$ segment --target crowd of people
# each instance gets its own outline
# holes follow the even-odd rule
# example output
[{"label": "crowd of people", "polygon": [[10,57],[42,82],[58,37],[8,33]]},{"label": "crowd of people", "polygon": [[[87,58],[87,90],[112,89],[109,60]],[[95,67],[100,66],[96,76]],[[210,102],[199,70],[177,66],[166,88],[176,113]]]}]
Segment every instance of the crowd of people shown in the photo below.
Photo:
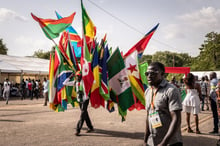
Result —
[{"label": "crowd of people", "polygon": [[[195,133],[200,134],[201,132],[199,128],[199,115],[200,111],[209,110],[211,106],[213,118],[213,130],[209,134],[215,134],[219,132],[218,106],[218,98],[220,98],[220,80],[217,79],[217,75],[215,72],[211,72],[209,76],[203,76],[199,82],[198,77],[189,72],[187,76],[178,83],[174,76],[169,83],[169,81],[165,79],[165,68],[163,64],[159,62],[152,62],[148,67],[145,75],[148,81],[149,85],[144,94],[146,103],[145,108],[147,114],[146,117],[146,127],[144,141],[144,145],[159,145],[182,146],[181,125],[181,113],[183,112],[186,114],[187,132],[191,133],[194,132],[191,126],[190,117],[191,113],[194,117],[195,125]],[[75,135],[80,137],[80,132],[85,120],[88,128],[88,132],[94,131],[94,129],[87,110],[89,102],[89,97],[84,92],[82,84],[82,73],[78,70],[75,74],[73,73],[70,77],[65,80],[63,84],[67,86],[74,86],[77,93],[77,99],[79,103],[81,112],[80,118],[78,122]],[[22,100],[29,96],[31,100],[35,97],[37,99],[44,95],[45,101],[44,105],[47,106],[48,96],[48,86],[49,82],[45,77],[43,84],[39,80],[23,79],[20,85],[21,98]],[[6,99],[6,104],[8,104],[8,100],[10,93],[11,84],[7,78],[3,84],[1,93],[3,93],[3,98]],[[75,76],[75,80],[71,81],[69,80]],[[181,94],[184,90],[185,94]]]},{"label": "crowd of people", "polygon": [[48,82],[49,82],[45,77],[43,83],[39,80],[41,79],[36,79],[36,80],[28,78],[29,79],[22,79],[21,83],[19,85],[18,83],[14,84],[10,82],[8,78],[7,77],[2,85],[0,82],[0,97],[3,97],[4,100],[6,100],[6,104],[8,104],[9,98],[9,97],[13,97],[13,96],[21,98],[21,100],[28,98],[32,100],[35,98],[37,99],[40,98],[44,97],[45,99],[45,104],[44,102],[45,107],[47,105],[48,97]]}]

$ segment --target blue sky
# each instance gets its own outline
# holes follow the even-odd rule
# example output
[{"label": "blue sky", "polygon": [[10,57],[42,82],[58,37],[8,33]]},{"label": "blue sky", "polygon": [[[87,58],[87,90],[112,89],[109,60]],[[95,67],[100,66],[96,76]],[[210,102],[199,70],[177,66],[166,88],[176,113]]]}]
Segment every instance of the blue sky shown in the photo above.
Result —
[{"label": "blue sky", "polygon": [[[103,37],[106,32],[107,36],[107,41],[114,50],[117,46],[125,53],[136,43],[152,28],[158,23],[161,23],[145,50],[144,54],[153,54],[157,51],[170,51],[180,53],[187,53],[192,56],[196,56],[200,53],[198,49],[205,39],[205,35],[212,31],[220,33],[220,0],[137,0],[84,0],[84,5],[87,11],[97,28],[97,37],[99,41]],[[37,16],[43,18],[49,18],[56,19],[55,10],[59,12],[63,16],[69,16],[71,13],[76,12],[72,25],[81,36],[82,29],[80,0],[68,0],[64,1],[58,0],[39,0],[35,1],[29,0],[0,0],[0,38],[2,38],[8,49],[8,55],[17,56],[28,56],[33,55],[34,51],[41,49],[47,51],[49,51],[53,45],[52,41],[46,38],[38,24],[33,20],[30,14],[32,12]],[[58,42],[58,38],[54,41]]]}]

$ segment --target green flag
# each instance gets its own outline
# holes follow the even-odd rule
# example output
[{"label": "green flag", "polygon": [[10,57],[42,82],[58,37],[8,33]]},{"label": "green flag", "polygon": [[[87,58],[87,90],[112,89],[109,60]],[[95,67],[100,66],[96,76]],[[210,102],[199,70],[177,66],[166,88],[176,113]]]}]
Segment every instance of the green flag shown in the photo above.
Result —
[{"label": "green flag", "polygon": [[146,62],[139,65],[139,70],[141,77],[142,82],[146,85],[148,85],[148,83],[147,79],[145,75],[145,73],[148,67],[148,63]]},{"label": "green flag", "polygon": [[134,104],[134,101],[130,83],[128,77],[128,76],[124,62],[124,61],[118,48],[113,52],[113,53],[111,57],[108,59],[107,64],[109,79],[109,85],[118,97],[119,103],[119,105],[122,111],[126,111],[130,106]]}]

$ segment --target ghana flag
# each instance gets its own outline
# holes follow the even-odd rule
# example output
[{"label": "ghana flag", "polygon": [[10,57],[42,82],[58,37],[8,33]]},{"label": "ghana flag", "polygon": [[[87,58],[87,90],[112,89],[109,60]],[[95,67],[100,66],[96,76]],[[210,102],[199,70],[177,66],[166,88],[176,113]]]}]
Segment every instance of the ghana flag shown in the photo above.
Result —
[{"label": "ghana flag", "polygon": [[35,21],[37,21],[42,29],[44,33],[47,37],[47,38],[52,39],[57,38],[61,32],[65,30],[66,28],[72,24],[73,19],[75,15],[75,11],[73,14],[67,17],[65,17],[61,19],[57,20],[51,19],[43,19],[36,16],[32,13],[31,14],[31,15]]}]

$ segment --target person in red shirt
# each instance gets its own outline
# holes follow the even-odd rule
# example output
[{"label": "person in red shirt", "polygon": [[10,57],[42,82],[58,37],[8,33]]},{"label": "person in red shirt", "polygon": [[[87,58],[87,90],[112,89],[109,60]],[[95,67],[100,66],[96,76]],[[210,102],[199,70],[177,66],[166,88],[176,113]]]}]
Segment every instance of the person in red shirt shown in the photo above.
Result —
[{"label": "person in red shirt", "polygon": [[32,84],[30,79],[29,77],[28,85],[29,97],[31,97],[32,93]]}]

